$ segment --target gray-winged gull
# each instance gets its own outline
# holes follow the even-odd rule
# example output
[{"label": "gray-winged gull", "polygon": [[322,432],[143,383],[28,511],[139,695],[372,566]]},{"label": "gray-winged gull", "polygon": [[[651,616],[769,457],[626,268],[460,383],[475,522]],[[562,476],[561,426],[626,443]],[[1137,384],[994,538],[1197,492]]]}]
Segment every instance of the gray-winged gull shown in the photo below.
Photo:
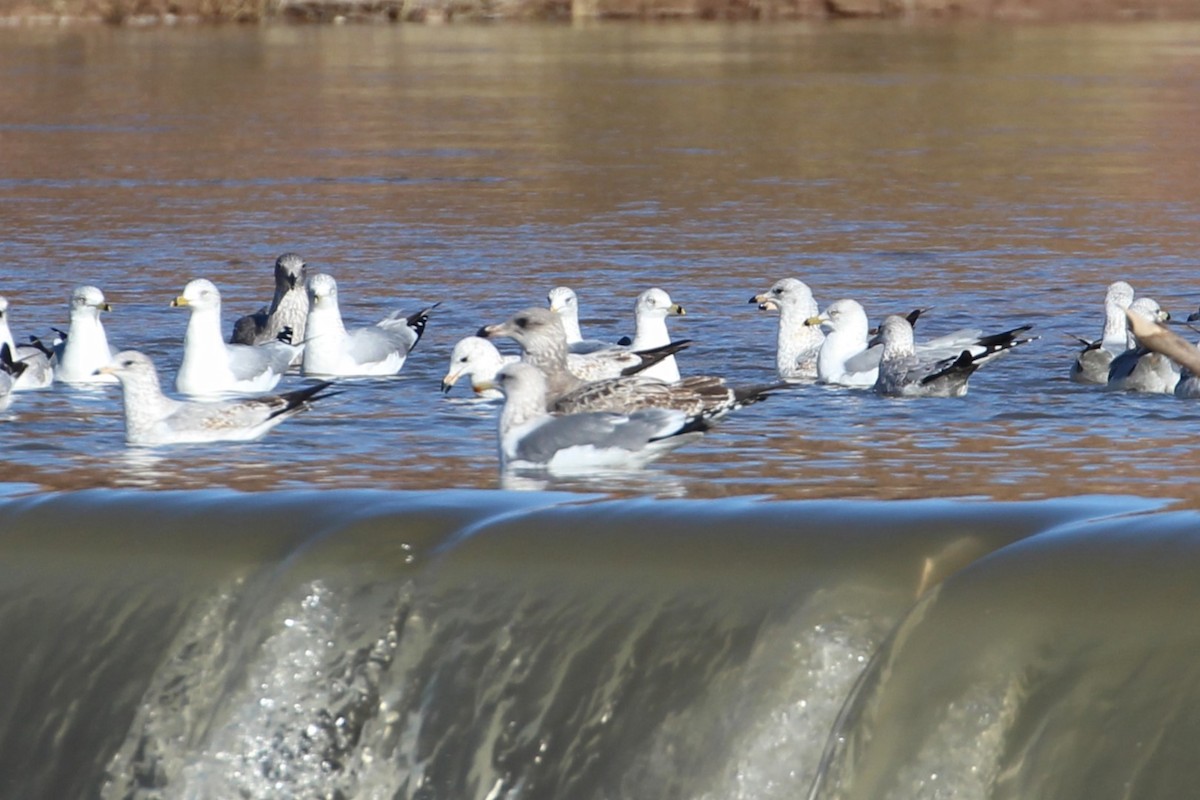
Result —
[{"label": "gray-winged gull", "polygon": [[498,437],[501,468],[540,468],[558,472],[637,468],[700,436],[706,423],[681,411],[657,408],[639,410],[631,413],[597,412],[557,415],[546,412],[546,382],[541,372],[532,365],[518,362],[504,366],[496,375],[495,385],[506,397],[498,421]]},{"label": "gray-winged gull", "polygon": [[513,355],[503,355],[489,340],[475,336],[462,338],[452,349],[448,370],[441,383],[442,393],[448,393],[456,382],[465,377],[470,378],[473,391],[482,397],[497,398],[501,395],[498,390],[487,388],[488,384],[492,383],[496,374],[505,364],[516,362],[520,357]]},{"label": "gray-winged gull", "polygon": [[777,337],[776,366],[779,377],[783,380],[791,382],[811,381],[817,379],[817,361],[824,334],[818,326],[805,325],[805,321],[819,314],[819,309],[810,288],[802,281],[792,278],[777,280],[768,291],[756,295],[748,302],[757,303],[760,310],[778,310],[780,314]]},{"label": "gray-winged gull", "polygon": [[42,389],[49,387],[54,381],[54,371],[48,354],[35,346],[16,346],[9,324],[9,301],[0,295],[0,345],[6,344],[13,360],[24,365],[18,376],[12,379],[12,391],[20,391]]},{"label": "gray-winged gull", "polygon": [[176,389],[181,393],[195,397],[215,397],[227,394],[259,393],[271,390],[281,379],[300,348],[282,341],[274,341],[255,346],[225,343],[221,333],[221,298],[218,289],[210,280],[200,278],[190,281],[185,287],[183,293],[172,301],[172,307],[189,309],[190,315],[184,338],[184,351],[175,382]]},{"label": "gray-winged gull", "polygon": [[97,374],[98,367],[108,364],[116,350],[108,342],[99,313],[112,310],[101,290],[95,286],[83,285],[74,289],[70,301],[70,324],[65,339],[55,345],[55,356],[53,360],[56,378],[64,383],[115,383],[117,379],[113,375]]},{"label": "gray-winged gull", "polygon": [[925,396],[952,397],[964,396],[967,392],[969,377],[981,366],[1007,350],[1034,340],[1034,338],[1018,338],[1032,327],[1027,325],[997,334],[979,337],[971,346],[962,350],[957,357],[939,358],[919,353],[915,350],[912,326],[905,318],[893,315],[886,318],[879,328],[883,349],[878,378],[873,389],[881,395],[907,397]]},{"label": "gray-winged gull", "polygon": [[[684,308],[672,300],[666,291],[659,288],[651,288],[641,293],[635,301],[635,334],[629,348],[635,351],[652,349],[669,345],[671,341],[666,322],[669,315],[685,316]],[[668,357],[646,368],[639,374],[669,382],[680,381],[680,374],[674,355]]]},{"label": "gray-winged gull", "polygon": [[[1145,347],[1138,340],[1134,332],[1130,329],[1127,349],[1114,357],[1110,364],[1106,388],[1111,390],[1158,394],[1173,394],[1180,380],[1180,367],[1169,358]],[[1148,321],[1159,323],[1168,321],[1170,317],[1153,298],[1141,297],[1134,300],[1126,311],[1130,318],[1138,316]]]},{"label": "gray-winged gull", "polygon": [[841,299],[829,305],[824,312],[805,321],[807,326],[818,326],[828,330],[818,352],[817,365],[817,380],[821,383],[855,387],[870,387],[874,385],[878,375],[878,367],[882,352],[882,347],[869,348],[869,320],[861,304],[851,299]]},{"label": "gray-winged gull", "polygon": [[408,316],[397,311],[374,325],[347,330],[340,314],[337,284],[332,276],[323,273],[312,276],[308,281],[309,311],[302,370],[307,375],[338,376],[388,376],[398,373],[423,334],[430,314],[437,303]]},{"label": "gray-winged gull", "polygon": [[114,376],[122,383],[126,442],[137,445],[156,445],[226,441],[247,441],[257,439],[277,424],[307,408],[312,401],[329,395],[320,393],[331,384],[324,382],[282,394],[222,401],[183,401],[167,397],[162,393],[156,369],[151,359],[136,350],[117,353],[111,363],[100,368],[100,373]]},{"label": "gray-winged gull", "polygon": [[0,343],[0,411],[7,410],[11,405],[16,382],[27,368],[26,364],[14,360],[10,346],[6,343]]}]

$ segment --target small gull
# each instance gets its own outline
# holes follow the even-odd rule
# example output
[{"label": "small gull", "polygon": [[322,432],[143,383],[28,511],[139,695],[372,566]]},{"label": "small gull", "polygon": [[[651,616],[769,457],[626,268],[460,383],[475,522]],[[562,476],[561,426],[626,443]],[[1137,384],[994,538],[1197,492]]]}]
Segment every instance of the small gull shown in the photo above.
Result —
[{"label": "small gull", "polygon": [[879,394],[887,396],[914,397],[920,396],[957,397],[966,395],[970,376],[980,367],[1008,350],[1035,339],[1018,337],[1032,327],[1027,325],[997,334],[979,337],[956,357],[940,358],[920,354],[915,350],[912,325],[902,316],[888,316],[881,325],[880,334],[884,349],[874,390]]},{"label": "small gull", "polygon": [[497,372],[506,364],[518,361],[518,356],[501,354],[491,341],[477,336],[469,336],[456,343],[452,351],[449,368],[441,384],[442,392],[448,394],[455,383],[463,377],[470,377],[473,391],[479,396],[497,400],[502,395],[498,390],[487,388],[488,384],[492,383]]},{"label": "small gull", "polygon": [[569,347],[569,352],[578,354],[582,354],[613,347],[610,343],[599,340],[589,339],[583,339],[580,327],[579,316],[578,298],[575,291],[565,286],[560,286],[549,291],[547,298],[550,309],[559,315],[562,320]]},{"label": "small gull", "polygon": [[[255,345],[272,342],[278,339],[285,329],[290,329],[292,340],[298,343],[304,340],[309,304],[306,288],[307,276],[307,265],[300,256],[294,253],[285,253],[276,260],[274,268],[275,291],[271,303],[255,313],[241,317],[235,323],[230,342],[234,344]],[[297,358],[303,354],[297,350]]]},{"label": "small gull", "polygon": [[0,296],[0,345],[7,345],[12,359],[24,365],[19,376],[13,380],[12,391],[20,391],[48,388],[54,381],[54,371],[48,354],[38,347],[28,346],[17,347],[9,326],[9,303],[5,297]]},{"label": "small gull", "polygon": [[309,309],[302,370],[305,375],[350,376],[388,376],[398,373],[423,334],[430,314],[436,304],[406,317],[397,312],[373,325],[346,331],[339,309],[337,284],[332,276],[323,273],[312,276],[308,281]]},{"label": "small gull", "polygon": [[99,313],[112,310],[100,289],[94,286],[85,285],[77,287],[73,292],[70,301],[70,323],[67,334],[61,342],[56,343],[54,363],[56,378],[65,383],[114,383],[118,380],[112,375],[97,373],[98,368],[109,363],[116,350],[109,345]]},{"label": "small gull", "polygon": [[[667,292],[659,288],[652,288],[641,293],[635,303],[635,334],[629,348],[637,352],[670,345],[671,341],[666,322],[668,315],[685,315],[685,308],[673,302]],[[639,374],[670,382],[680,381],[680,373],[674,356],[670,356],[648,367]]]},{"label": "small gull", "polygon": [[810,288],[802,281],[792,278],[785,278],[776,282],[768,291],[756,295],[748,302],[757,303],[760,310],[778,310],[780,314],[778,328],[776,361],[777,373],[782,380],[793,382],[811,381],[817,379],[817,361],[824,335],[819,327],[803,324],[809,319],[818,315],[819,309]]},{"label": "small gull", "polygon": [[1070,370],[1070,380],[1081,383],[1104,384],[1108,383],[1109,369],[1114,358],[1129,348],[1125,310],[1134,302],[1134,289],[1125,281],[1117,281],[1108,286],[1105,299],[1105,321],[1102,338],[1092,341],[1079,337],[1075,337],[1084,347],[1079,353]]},{"label": "small gull", "polygon": [[680,446],[699,438],[707,426],[705,421],[676,410],[656,408],[639,410],[631,413],[599,412],[557,415],[546,412],[546,381],[539,369],[525,362],[504,366],[496,375],[495,385],[506,397],[498,421],[499,456],[501,468],[537,468],[559,473],[603,469],[627,469],[641,467]]},{"label": "small gull", "polygon": [[[1158,394],[1173,394],[1181,378],[1179,366],[1168,357],[1147,348],[1139,342],[1131,329],[1128,334],[1128,348],[1113,358],[1110,365],[1106,388],[1111,390]],[[1125,312],[1131,317],[1136,316],[1156,323],[1167,322],[1171,318],[1152,298],[1140,297],[1134,301]]]},{"label": "small gull", "polygon": [[481,336],[509,336],[520,344],[524,353],[523,360],[540,369],[547,384],[547,411],[567,413],[606,411],[624,412],[653,407],[680,410],[691,416],[700,416],[709,421],[716,421],[736,409],[764,399],[777,385],[729,388],[721,378],[710,376],[693,376],[671,383],[637,374],[625,375],[588,382],[581,379],[568,370],[565,339],[561,324],[556,315],[543,309],[524,310],[505,323],[486,327],[479,332]]},{"label": "small gull", "polygon": [[124,351],[117,354],[111,363],[100,368],[100,373],[114,376],[122,383],[126,442],[135,445],[155,445],[255,440],[284,420],[308,408],[311,402],[331,394],[319,394],[331,384],[324,382],[286,393],[236,400],[214,401],[182,401],[165,396],[161,390],[157,372],[151,359],[138,351]]},{"label": "small gull", "polygon": [[195,397],[213,397],[231,393],[257,393],[271,390],[280,380],[300,348],[282,341],[275,341],[255,346],[225,343],[221,334],[221,298],[217,287],[208,279],[194,279],[186,285],[182,294],[170,303],[173,307],[190,309],[190,315],[184,339],[184,351],[175,382],[176,389],[181,393]]},{"label": "small gull", "polygon": [[505,322],[481,328],[477,335],[483,338],[509,337],[518,342],[524,352],[522,360],[539,367],[547,378],[549,395],[556,398],[588,382],[635,374],[656,362],[688,346],[688,339],[649,351],[633,351],[616,346],[586,354],[569,354],[561,317],[548,309],[534,307],[522,311]]}]

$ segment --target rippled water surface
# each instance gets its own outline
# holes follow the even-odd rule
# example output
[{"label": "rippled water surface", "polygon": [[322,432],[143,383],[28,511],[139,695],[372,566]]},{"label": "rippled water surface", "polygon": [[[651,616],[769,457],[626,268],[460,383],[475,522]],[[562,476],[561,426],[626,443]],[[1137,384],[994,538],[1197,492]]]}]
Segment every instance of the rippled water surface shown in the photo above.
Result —
[{"label": "rippled water surface", "polygon": [[395,380],[346,382],[344,393],[251,444],[131,451],[123,443],[117,388],[24,393],[4,416],[0,480],[41,486],[488,488],[498,486],[493,405],[437,391],[453,342],[569,284],[580,292],[586,334],[615,337],[631,331],[633,296],[658,284],[689,310],[672,331],[696,342],[680,359],[683,371],[718,373],[739,384],[772,380],[775,319],[746,301],[781,276],[802,277],[823,304],[847,295],[861,300],[873,316],[932,305],[924,331],[1034,324],[1042,339],[977,374],[966,399],[900,401],[807,386],[740,412],[705,439],[634,475],[519,485],[678,496],[869,497],[977,496],[1001,498],[1124,493],[1190,498],[1199,468],[1192,452],[1200,406],[1168,397],[1113,396],[1066,380],[1074,348],[1066,334],[1099,335],[1104,285],[1123,277],[1182,317],[1200,301],[1195,267],[1200,240],[1200,26],[932,27],[868,24],[831,26],[297,27],[138,30],[0,30],[0,282],[18,338],[66,325],[66,297],[79,282],[100,285],[116,308],[106,319],[112,342],[151,353],[171,385],[186,319],[167,304],[191,277],[210,277],[224,293],[226,324],[270,299],[272,260],[290,249],[339,279],[344,315],[357,324],[440,300],[424,341]]}]

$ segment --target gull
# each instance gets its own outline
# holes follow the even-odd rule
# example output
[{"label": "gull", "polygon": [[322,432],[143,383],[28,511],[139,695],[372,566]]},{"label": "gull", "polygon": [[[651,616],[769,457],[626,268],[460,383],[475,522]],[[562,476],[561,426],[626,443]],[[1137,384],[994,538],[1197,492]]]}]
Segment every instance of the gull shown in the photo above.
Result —
[{"label": "gull", "polygon": [[550,290],[547,296],[550,309],[559,315],[563,323],[569,347],[569,353],[584,354],[612,347],[610,343],[592,339],[583,339],[580,327],[578,301],[577,294],[567,286],[560,286]]},{"label": "gull", "polygon": [[557,314],[546,309],[528,308],[502,323],[481,328],[477,335],[483,338],[509,337],[518,342],[523,352],[522,360],[538,367],[547,378],[549,396],[556,397],[578,388],[589,382],[638,373],[654,363],[691,344],[687,340],[648,352],[639,352],[616,346],[586,354],[570,354],[561,318]]},{"label": "gull", "polygon": [[1174,392],[1177,397],[1186,398],[1200,397],[1200,365],[1200,347],[1194,345],[1160,324],[1157,320],[1130,309],[1125,312],[1129,326],[1140,346],[1169,358],[1183,370]]},{"label": "gull", "polygon": [[231,393],[256,393],[270,390],[280,381],[299,348],[281,341],[274,341],[258,346],[225,343],[221,334],[221,300],[219,291],[211,281],[202,278],[190,281],[185,287],[183,293],[172,301],[172,307],[190,309],[190,316],[184,339],[184,351],[175,382],[176,389],[181,393],[195,397],[213,397]]},{"label": "gull", "polygon": [[750,299],[749,303],[757,303],[760,310],[776,310],[780,312],[777,341],[776,366],[778,375],[783,380],[793,382],[811,381],[817,379],[817,359],[824,335],[819,327],[804,325],[805,321],[819,314],[819,309],[810,288],[801,281],[793,278],[785,278],[778,281],[767,291],[756,295]]},{"label": "gull", "polygon": [[680,446],[699,438],[706,426],[705,421],[676,410],[656,408],[638,410],[631,413],[600,412],[557,414],[547,413],[546,382],[542,372],[532,365],[518,362],[504,366],[496,375],[494,386],[504,394],[505,402],[497,420],[500,468],[537,468],[559,473],[603,469],[627,469],[641,467]]},{"label": "gull", "polygon": [[[523,349],[523,361],[537,367],[542,373],[547,385],[546,396],[548,412],[577,413],[603,411],[628,412],[643,408],[670,408],[714,422],[732,411],[763,399],[779,385],[729,388],[721,378],[712,376],[694,376],[672,383],[634,373],[592,381],[583,380],[568,370],[565,337],[558,316],[544,309],[531,308],[521,312],[505,323],[485,327],[479,332],[482,337],[507,336],[517,341]],[[669,351],[661,348],[653,352],[656,359]],[[686,345],[685,341],[674,343],[671,347]]]},{"label": "gull", "polygon": [[98,368],[108,363],[116,351],[109,345],[100,317],[100,312],[112,310],[101,290],[95,286],[85,285],[75,288],[70,299],[70,323],[67,334],[55,347],[54,367],[57,380],[68,383],[115,383],[117,379],[112,375],[96,373]]},{"label": "gull", "polygon": [[804,324],[829,329],[818,351],[817,366],[817,382],[854,387],[872,387],[876,382],[882,350],[879,346],[869,348],[869,320],[861,304],[851,299],[842,299],[830,304],[823,313],[807,319]]},{"label": "gull", "polygon": [[27,369],[27,365],[13,359],[13,351],[7,342],[0,344],[0,411],[6,411],[12,404],[16,383]]},{"label": "gull", "polygon": [[917,353],[914,346],[912,326],[905,318],[893,315],[886,318],[880,328],[880,336],[884,347],[877,380],[874,389],[876,393],[887,396],[913,397],[920,396],[957,397],[966,395],[970,376],[980,367],[1005,351],[1034,340],[1017,338],[1032,327],[1027,325],[994,335],[978,337],[971,346],[963,349],[957,357],[939,358]]},{"label": "gull", "polygon": [[1079,337],[1074,337],[1085,346],[1072,365],[1070,375],[1072,381],[1084,383],[1107,384],[1110,366],[1114,357],[1124,352],[1129,346],[1125,311],[1134,302],[1134,289],[1125,281],[1117,281],[1108,286],[1105,299],[1105,322],[1102,338],[1092,341]]},{"label": "gull", "polygon": [[[1173,394],[1181,378],[1179,366],[1166,356],[1148,349],[1139,342],[1134,332],[1129,330],[1127,349],[1113,358],[1110,364],[1106,388],[1110,390],[1117,390],[1144,393]],[[1152,298],[1140,297],[1133,302],[1125,312],[1131,316],[1137,316],[1156,323],[1166,322],[1171,318]]]},{"label": "gull", "polygon": [[[867,316],[860,303],[850,299],[843,299],[830,304],[824,313],[806,320],[805,325],[819,325],[830,330],[821,346],[818,356],[818,382],[853,387],[873,387],[877,379],[879,366],[883,353],[883,346],[878,337],[879,329],[869,329]],[[923,360],[939,360],[957,356],[964,350],[975,346],[983,335],[979,329],[961,329],[914,345],[915,354]],[[905,318],[911,328],[927,309],[914,309]],[[877,335],[872,339],[866,338],[872,333]]]},{"label": "gull", "polygon": [[503,323],[482,327],[477,335],[483,338],[509,337],[518,342],[523,351],[522,360],[540,368],[547,379],[549,396],[556,398],[589,382],[638,373],[656,362],[688,346],[690,341],[684,340],[650,351],[633,351],[615,346],[587,354],[569,354],[565,333],[560,316],[546,308],[527,308]]},{"label": "gull", "polygon": [[[668,315],[685,315],[685,308],[673,302],[667,292],[659,288],[651,288],[641,293],[635,303],[635,334],[629,348],[637,352],[670,345],[671,341],[666,322]],[[639,374],[669,382],[680,381],[680,373],[673,354],[646,368]]]},{"label": "gull", "polygon": [[506,364],[518,361],[518,356],[501,354],[497,348],[489,340],[476,336],[470,336],[462,339],[454,345],[450,359],[450,366],[441,384],[442,392],[448,394],[454,384],[463,377],[470,377],[473,391],[479,396],[491,399],[497,399],[502,396],[498,390],[487,388],[499,370]]},{"label": "gull", "polygon": [[[284,253],[277,258],[274,268],[275,291],[271,303],[253,314],[243,316],[236,321],[230,340],[232,344],[257,345],[276,341],[285,329],[290,329],[293,342],[302,342],[305,334],[309,303],[306,290],[307,266],[301,257],[294,253]],[[301,356],[301,352],[297,350],[297,359]]]},{"label": "gull", "polygon": [[47,388],[53,383],[54,371],[48,354],[37,347],[16,345],[10,329],[8,319],[9,303],[5,297],[0,296],[0,345],[7,345],[11,359],[24,365],[19,374],[12,378],[11,391],[21,391]]},{"label": "gull", "polygon": [[302,370],[305,375],[354,376],[384,376],[398,374],[410,352],[420,340],[435,304],[406,317],[396,312],[374,325],[347,331],[340,315],[336,280],[328,274],[316,274],[308,280],[309,309]]},{"label": "gull", "polygon": [[138,351],[124,351],[117,354],[109,364],[99,368],[99,372],[113,376],[121,382],[123,393],[125,434],[127,443],[134,445],[157,445],[227,441],[249,441],[257,439],[277,424],[309,407],[310,403],[335,393],[320,394],[331,383],[323,382],[283,394],[224,401],[182,401],[165,396],[161,390],[156,368],[150,358]]}]

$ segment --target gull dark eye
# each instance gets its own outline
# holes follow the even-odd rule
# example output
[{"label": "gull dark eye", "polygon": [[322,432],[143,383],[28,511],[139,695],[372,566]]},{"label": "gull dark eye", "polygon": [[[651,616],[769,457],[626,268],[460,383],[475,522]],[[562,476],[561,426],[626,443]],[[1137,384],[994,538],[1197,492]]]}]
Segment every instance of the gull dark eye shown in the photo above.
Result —
[{"label": "gull dark eye", "polygon": [[529,319],[525,317],[519,317],[514,320],[516,326],[523,329],[527,327],[529,323]]},{"label": "gull dark eye", "polygon": [[777,296],[782,295],[784,291],[782,288],[776,288],[772,290],[772,293]]},{"label": "gull dark eye", "polygon": [[126,360],[122,362],[122,366],[126,368],[134,367],[135,362],[132,360]]},{"label": "gull dark eye", "polygon": [[467,363],[468,359],[468,357],[467,356],[463,356],[458,359],[459,364],[460,363]]}]

